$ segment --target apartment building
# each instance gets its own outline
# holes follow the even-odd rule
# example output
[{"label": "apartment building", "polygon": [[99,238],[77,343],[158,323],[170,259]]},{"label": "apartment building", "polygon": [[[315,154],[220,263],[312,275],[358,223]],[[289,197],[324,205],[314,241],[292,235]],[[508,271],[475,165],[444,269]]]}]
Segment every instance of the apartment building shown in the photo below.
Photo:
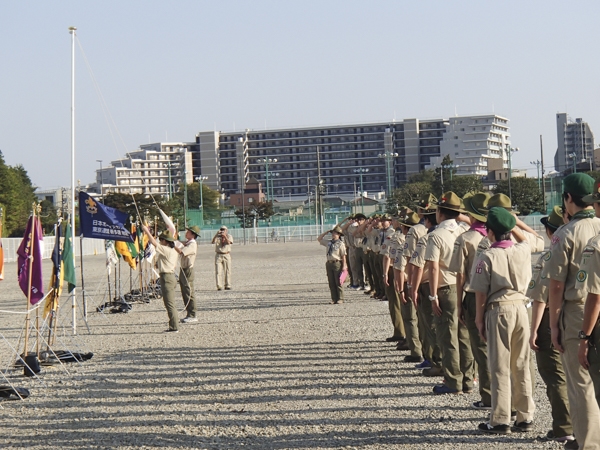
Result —
[{"label": "apartment building", "polygon": [[566,113],[556,113],[557,129],[557,148],[554,159],[555,170],[562,173],[566,171],[581,170],[593,170],[594,156],[594,135],[588,123],[584,122],[582,118],[576,118],[574,122]]}]

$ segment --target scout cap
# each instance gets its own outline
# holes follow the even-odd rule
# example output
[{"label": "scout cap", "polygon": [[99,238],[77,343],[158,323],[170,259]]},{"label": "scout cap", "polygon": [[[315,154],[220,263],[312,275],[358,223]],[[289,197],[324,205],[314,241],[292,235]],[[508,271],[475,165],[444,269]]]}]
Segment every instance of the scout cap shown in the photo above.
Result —
[{"label": "scout cap", "polygon": [[600,184],[598,184],[595,192],[591,194],[584,196],[582,200],[586,203],[592,204],[593,203],[600,203]]},{"label": "scout cap", "polygon": [[390,221],[392,220],[392,216],[388,214],[383,214],[381,217],[381,221]]},{"label": "scout cap", "polygon": [[435,213],[437,206],[437,198],[432,194],[425,194],[417,204],[417,208],[421,214],[425,215]]},{"label": "scout cap", "polygon": [[339,226],[336,226],[332,229],[328,231],[331,233],[336,233],[340,235],[343,235],[343,231],[342,230]]},{"label": "scout cap", "polygon": [[366,220],[366,216],[363,214],[359,213],[353,216],[354,220]]},{"label": "scout cap", "polygon": [[409,213],[406,217],[399,221],[401,225],[408,226],[406,227],[411,227],[417,225],[420,221],[418,214],[414,212]]},{"label": "scout cap", "polygon": [[498,234],[504,234],[510,231],[515,227],[516,223],[516,219],[509,211],[504,208],[500,207],[494,207],[489,210],[487,217],[487,228]]},{"label": "scout cap", "polygon": [[437,203],[437,207],[449,210],[460,212],[464,212],[462,206],[462,201],[453,191],[445,192]]},{"label": "scout cap", "polygon": [[492,207],[500,207],[513,212],[516,214],[519,214],[519,211],[513,209],[511,199],[504,194],[500,193],[494,195],[489,198],[487,204],[485,208],[488,212]]},{"label": "scout cap", "polygon": [[564,224],[562,213],[562,207],[557,205],[558,206],[554,206],[549,216],[541,218],[540,221],[543,225],[549,228],[554,231]]},{"label": "scout cap", "polygon": [[158,238],[170,242],[175,242],[175,239],[172,234],[169,230],[167,230],[163,232],[158,236]]},{"label": "scout cap", "polygon": [[594,191],[595,180],[590,176],[586,174],[582,173],[575,173],[568,176],[564,179],[564,193],[567,193],[578,196],[583,197],[593,193]]},{"label": "scout cap", "polygon": [[464,208],[467,213],[477,220],[481,222],[486,222],[487,218],[486,216],[487,212],[486,207],[491,194],[480,192],[470,195],[466,195],[463,199]]},{"label": "scout cap", "polygon": [[187,230],[191,232],[197,237],[200,235],[200,228],[197,226],[195,225],[191,227],[186,227],[186,231]]}]

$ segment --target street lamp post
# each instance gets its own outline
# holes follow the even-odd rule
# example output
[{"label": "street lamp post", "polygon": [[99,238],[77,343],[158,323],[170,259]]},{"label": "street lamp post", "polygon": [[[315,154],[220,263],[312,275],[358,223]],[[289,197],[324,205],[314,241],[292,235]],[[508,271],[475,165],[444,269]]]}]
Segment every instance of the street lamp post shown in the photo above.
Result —
[{"label": "street lamp post", "polygon": [[535,166],[536,166],[537,170],[538,188],[540,190],[541,190],[541,186],[540,171],[542,164],[539,160],[535,160],[537,161],[532,161],[529,163]]},{"label": "street lamp post", "polygon": [[354,169],[354,173],[358,173],[360,178],[360,184],[361,194],[360,192],[361,200],[361,213],[364,214],[364,200],[363,179],[363,173],[368,173],[370,169],[366,168],[361,168]]},{"label": "street lamp post", "polygon": [[378,155],[379,158],[385,158],[386,175],[387,193],[388,198],[390,198],[392,194],[393,184],[392,175],[393,169],[392,165],[393,159],[399,156],[399,154],[391,151],[386,150],[384,153]]},{"label": "street lamp post", "polygon": [[569,153],[568,156],[573,162],[573,173],[577,173],[577,154],[573,152],[574,153]]},{"label": "street lamp post", "polygon": [[199,207],[200,211],[200,216],[201,226],[204,226],[203,209],[203,181],[207,180],[209,178],[206,176],[198,176],[194,179],[199,182],[200,186],[200,203]]},{"label": "street lamp post", "polygon": [[444,185],[443,174],[445,169],[449,169],[450,171],[450,180],[452,183],[453,179],[453,171],[454,165],[452,164],[441,164],[440,167],[441,167],[440,172],[440,178],[442,194],[446,191],[444,189]]},{"label": "street lamp post", "polygon": [[102,171],[103,167],[102,164],[103,160],[95,160],[100,163],[100,198],[102,198],[103,190],[103,175]]},{"label": "street lamp post", "polygon": [[266,193],[267,201],[269,201],[270,194],[269,191],[269,163],[277,163],[277,159],[275,158],[270,158],[267,157],[259,159],[258,158],[257,162],[264,165],[265,169],[266,185]]},{"label": "street lamp post", "polygon": [[512,203],[512,188],[511,184],[512,174],[512,153],[519,151],[519,148],[513,148],[508,144],[506,144],[506,146],[505,150],[507,154],[508,158],[508,181],[509,197]]}]

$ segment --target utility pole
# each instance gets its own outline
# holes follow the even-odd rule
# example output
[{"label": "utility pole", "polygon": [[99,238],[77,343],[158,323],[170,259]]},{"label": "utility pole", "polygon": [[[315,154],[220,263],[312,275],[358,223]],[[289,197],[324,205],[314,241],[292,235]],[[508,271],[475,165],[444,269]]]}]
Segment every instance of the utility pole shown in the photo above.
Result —
[{"label": "utility pole", "polygon": [[540,141],[541,163],[541,171],[542,185],[543,207],[545,212],[547,213],[546,192],[545,180],[544,175],[545,175],[544,160],[543,143],[542,139],[542,135],[540,135]]},{"label": "utility pole", "polygon": [[318,216],[319,218],[318,223],[319,227],[319,231],[322,232],[323,224],[323,203],[322,205],[323,184],[322,186],[323,181],[321,177],[320,166],[320,150],[318,145],[316,146],[317,166],[317,185],[316,192],[319,194],[316,194],[316,206],[318,209]]}]

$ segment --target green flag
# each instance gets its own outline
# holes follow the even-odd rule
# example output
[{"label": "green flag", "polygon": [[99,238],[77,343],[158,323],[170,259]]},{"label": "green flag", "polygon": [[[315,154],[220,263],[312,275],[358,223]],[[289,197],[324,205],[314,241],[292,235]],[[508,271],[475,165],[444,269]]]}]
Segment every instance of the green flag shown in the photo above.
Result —
[{"label": "green flag", "polygon": [[67,224],[65,234],[62,256],[64,276],[64,280],[68,282],[68,292],[71,293],[76,286],[76,277],[73,256],[73,247],[72,242],[71,229],[70,224]]}]

